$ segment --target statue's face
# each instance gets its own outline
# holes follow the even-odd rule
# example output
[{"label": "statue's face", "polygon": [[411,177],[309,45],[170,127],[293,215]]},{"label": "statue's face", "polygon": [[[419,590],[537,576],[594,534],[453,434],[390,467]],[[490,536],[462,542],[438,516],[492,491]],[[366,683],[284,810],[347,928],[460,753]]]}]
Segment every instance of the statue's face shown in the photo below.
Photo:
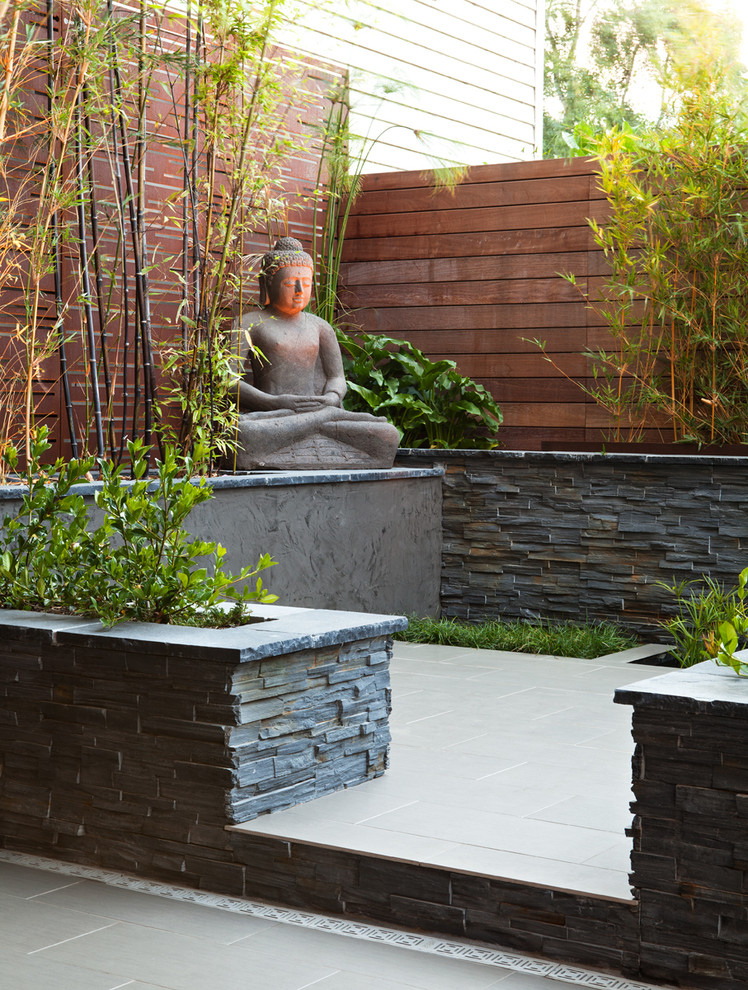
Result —
[{"label": "statue's face", "polygon": [[312,270],[305,266],[299,265],[284,268],[278,271],[273,278],[270,287],[270,302],[271,308],[282,314],[289,316],[298,315],[307,305],[311,297],[312,287]]}]

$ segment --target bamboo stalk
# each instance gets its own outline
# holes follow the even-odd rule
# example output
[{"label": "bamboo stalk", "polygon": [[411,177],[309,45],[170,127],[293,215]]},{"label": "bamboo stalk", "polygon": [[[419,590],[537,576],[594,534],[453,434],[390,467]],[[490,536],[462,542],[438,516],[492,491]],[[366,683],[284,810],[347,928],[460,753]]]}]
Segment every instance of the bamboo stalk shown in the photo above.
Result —
[{"label": "bamboo stalk", "polygon": [[5,62],[5,70],[0,101],[0,140],[4,142],[7,116],[9,108],[12,88],[11,84],[15,63],[15,51],[18,38],[22,9],[18,6],[14,8],[8,35],[8,52]]},{"label": "bamboo stalk", "polygon": [[115,111],[117,90],[114,69],[117,58],[116,43],[113,20],[113,0],[107,0],[109,59],[108,77],[109,81],[112,146],[114,189],[117,206],[118,239],[117,254],[121,259],[122,292],[120,309],[123,340],[122,373],[122,417],[117,457],[118,463],[123,459],[126,439],[129,397],[128,386],[129,379],[128,370],[130,334],[130,303],[129,280],[125,248],[126,238],[126,227],[125,206],[122,190],[122,177],[116,116]]},{"label": "bamboo stalk", "polygon": [[141,334],[141,350],[143,366],[144,401],[144,440],[148,445],[151,440],[155,386],[155,372],[153,367],[150,304],[147,273],[144,264],[147,254],[145,215],[146,173],[147,86],[145,78],[144,65],[147,20],[146,0],[140,0],[138,65],[138,85],[139,91],[137,148],[138,174],[137,214],[136,225],[138,238],[140,243],[138,272],[137,276],[140,280],[142,288],[142,305],[140,326]]},{"label": "bamboo stalk", "polygon": [[[77,459],[79,454],[69,377],[65,334],[63,328],[60,334],[58,350],[60,373],[67,424],[72,456]],[[63,305],[62,298],[61,264],[59,242],[59,228],[57,211],[54,210],[51,219],[51,228],[56,326],[60,324]],[[48,80],[47,103],[48,114],[51,118],[53,107],[54,53],[55,32],[54,27],[54,0],[47,0],[47,39],[49,48],[48,55]],[[55,143],[54,131],[50,127],[48,154],[50,162],[54,157]]]},{"label": "bamboo stalk", "polygon": [[97,449],[98,457],[104,457],[104,444],[93,316],[90,287],[85,216],[85,180],[83,162],[83,94],[85,83],[83,83],[77,99],[77,123],[75,143],[77,196],[76,208],[78,223],[79,257],[81,285],[81,297],[84,313],[88,354],[88,373],[90,381]]},{"label": "bamboo stalk", "polygon": [[84,85],[83,92],[83,99],[86,110],[84,132],[87,144],[89,218],[92,242],[91,258],[94,268],[94,279],[99,326],[100,356],[104,385],[105,405],[106,403],[107,434],[110,456],[113,460],[115,454],[112,412],[112,385],[108,354],[107,331],[108,317],[105,309],[100,257],[100,235],[98,221],[98,201],[93,158],[93,150],[90,144],[91,125],[88,113],[88,87]]}]

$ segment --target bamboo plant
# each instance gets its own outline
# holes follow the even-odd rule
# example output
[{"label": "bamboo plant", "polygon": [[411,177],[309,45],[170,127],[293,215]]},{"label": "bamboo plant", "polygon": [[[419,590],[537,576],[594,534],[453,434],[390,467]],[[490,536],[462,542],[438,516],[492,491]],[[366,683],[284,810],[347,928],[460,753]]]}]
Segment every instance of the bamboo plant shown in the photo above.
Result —
[{"label": "bamboo plant", "polygon": [[580,286],[588,304],[611,334],[613,346],[587,351],[596,381],[587,391],[612,415],[615,425],[612,439],[640,439],[646,426],[659,424],[664,439],[701,444],[748,443],[748,353],[745,328],[748,323],[748,229],[743,218],[748,181],[748,122],[740,104],[727,95],[718,78],[701,75],[681,97],[678,112],[671,126],[656,134],[640,135],[617,129],[597,139],[595,154],[600,170],[600,186],[610,206],[610,220],[590,223],[595,239],[610,267],[600,292]]},{"label": "bamboo plant", "polygon": [[[182,15],[140,0],[134,8],[106,0],[22,0],[0,4],[0,57],[4,77],[0,97],[0,310],[11,327],[2,330],[0,387],[5,403],[0,442],[6,445],[21,437],[27,454],[40,402],[58,384],[64,400],[63,451],[75,457],[93,453],[117,463],[126,456],[127,442],[140,438],[147,445],[175,442],[184,453],[201,451],[203,470],[230,446],[231,325],[245,298],[247,272],[288,210],[282,192],[284,162],[303,151],[305,137],[292,138],[294,120],[303,110],[298,64],[274,51],[271,38],[285,0],[264,0],[257,6],[237,0],[205,0]],[[182,163],[183,189],[162,203],[148,187],[154,160],[167,147],[176,147]],[[175,226],[180,233],[181,251],[163,246]],[[46,93],[44,107],[34,94]]]}]

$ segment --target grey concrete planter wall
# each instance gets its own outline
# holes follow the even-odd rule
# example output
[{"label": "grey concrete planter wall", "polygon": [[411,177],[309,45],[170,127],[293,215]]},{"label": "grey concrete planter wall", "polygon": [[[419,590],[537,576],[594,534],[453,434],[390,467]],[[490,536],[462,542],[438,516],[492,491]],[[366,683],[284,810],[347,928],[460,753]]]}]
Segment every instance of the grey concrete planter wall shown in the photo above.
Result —
[{"label": "grey concrete planter wall", "polygon": [[[442,468],[432,467],[385,470],[265,472],[217,477],[210,481],[215,498],[198,506],[188,518],[186,528],[196,536],[221,543],[228,551],[223,565],[227,571],[238,572],[246,564],[254,565],[261,553],[269,553],[278,564],[264,575],[264,581],[284,605],[397,614],[438,614],[442,535],[441,528]],[[0,487],[0,516],[15,509],[21,496],[18,488]],[[76,488],[91,499],[95,485]]]},{"label": "grey concrete planter wall", "polygon": [[454,617],[510,616],[616,620],[646,632],[672,608],[672,597],[658,582],[674,583],[710,575],[731,587],[748,561],[748,460],[740,457],[504,451],[400,451],[400,464],[444,467],[442,615]]},{"label": "grey concrete planter wall", "polygon": [[106,631],[97,622],[26,612],[0,611],[0,678],[3,714],[0,724],[0,815],[5,846],[217,888],[237,889],[225,878],[244,875],[233,855],[225,827],[383,774],[388,760],[390,695],[389,678],[390,634],[407,623],[398,617],[267,607],[258,608],[270,621],[220,631],[128,622]]}]

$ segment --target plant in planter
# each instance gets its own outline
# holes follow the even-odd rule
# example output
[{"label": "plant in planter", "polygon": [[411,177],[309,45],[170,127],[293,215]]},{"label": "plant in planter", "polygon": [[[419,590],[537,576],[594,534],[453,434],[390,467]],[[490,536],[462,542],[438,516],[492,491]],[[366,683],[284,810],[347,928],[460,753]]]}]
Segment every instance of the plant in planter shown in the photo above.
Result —
[{"label": "plant in planter", "polygon": [[719,638],[718,631],[720,623],[727,621],[732,622],[739,612],[740,602],[736,589],[726,589],[721,583],[710,577],[705,577],[702,582],[682,582],[671,585],[659,583],[675,597],[676,614],[662,623],[663,627],[676,643],[675,655],[682,667],[688,667],[714,657],[718,649]]},{"label": "plant in planter", "polygon": [[741,571],[738,580],[738,584],[734,591],[737,607],[734,614],[720,623],[718,628],[719,634],[719,644],[717,654],[715,658],[717,663],[730,667],[739,675],[748,677],[748,660],[738,657],[737,652],[741,643],[745,644],[748,637],[748,611],[746,607],[746,597],[748,593],[748,567]]},{"label": "plant in planter", "polygon": [[349,390],[344,401],[347,409],[385,416],[400,430],[402,447],[455,448],[492,448],[498,445],[496,434],[502,421],[502,413],[497,403],[484,387],[459,374],[455,362],[450,360],[432,361],[408,341],[360,332],[353,336],[339,333]]},{"label": "plant in planter", "polygon": [[601,186],[611,210],[610,220],[589,223],[610,267],[601,290],[578,286],[587,302],[611,335],[612,345],[585,352],[592,365],[593,385],[584,388],[615,420],[612,440],[640,439],[645,424],[667,429],[673,441],[718,444],[744,443],[748,438],[748,352],[745,347],[745,327],[748,320],[748,243],[744,220],[745,189],[748,182],[748,122],[739,101],[729,96],[715,73],[696,67],[671,126],[651,135],[616,128],[595,141],[594,155],[599,165]]},{"label": "plant in planter", "polygon": [[661,584],[676,597],[677,615],[663,622],[663,628],[675,639],[676,648],[674,652],[682,668],[689,667],[710,659],[732,668],[738,674],[748,677],[748,662],[735,654],[748,643],[748,613],[746,602],[748,595],[748,567],[739,574],[737,586],[728,589],[715,580],[706,576],[703,583],[685,582],[671,586]]},{"label": "plant in planter", "polygon": [[[44,427],[31,439],[31,455],[23,475],[28,489],[17,515],[4,518],[0,531],[0,605],[7,608],[61,611],[97,617],[106,627],[123,620],[215,626],[235,625],[247,621],[246,603],[253,601],[268,603],[277,599],[264,588],[259,573],[273,563],[268,555],[263,555],[254,568],[246,567],[237,575],[224,574],[221,563],[226,551],[214,542],[190,538],[182,526],[193,508],[212,497],[206,479],[191,480],[193,462],[190,457],[179,458],[169,448],[157,466],[156,480],[147,476],[147,447],[143,441],[128,443],[133,482],[122,479],[122,469],[100,461],[102,487],[94,496],[104,521],[92,528],[83,496],[73,486],[91,479],[94,459],[57,460],[52,467],[41,467],[41,459],[50,446]],[[11,469],[18,465],[18,451],[11,446],[2,454]],[[228,611],[222,605],[226,600],[234,604]]]}]

